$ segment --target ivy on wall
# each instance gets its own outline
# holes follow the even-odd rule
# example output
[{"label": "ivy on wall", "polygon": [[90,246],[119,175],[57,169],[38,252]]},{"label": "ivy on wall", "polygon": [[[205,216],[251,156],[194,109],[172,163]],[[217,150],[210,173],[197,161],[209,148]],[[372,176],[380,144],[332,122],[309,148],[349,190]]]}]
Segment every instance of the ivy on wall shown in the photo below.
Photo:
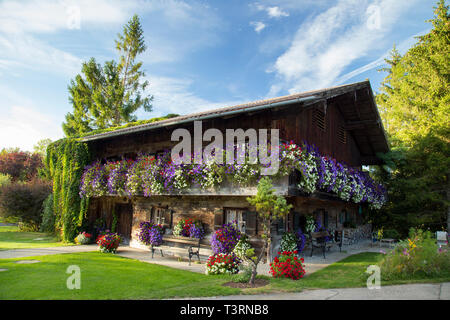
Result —
[{"label": "ivy on wall", "polygon": [[71,139],[61,139],[51,144],[47,149],[46,166],[53,181],[53,201],[54,211],[56,215],[55,229],[60,232],[63,241],[72,242],[77,234],[78,230],[82,223],[87,211],[89,202],[89,198],[86,197],[80,198],[79,193],[79,188],[82,175],[85,167],[90,161],[90,156],[87,144]]}]

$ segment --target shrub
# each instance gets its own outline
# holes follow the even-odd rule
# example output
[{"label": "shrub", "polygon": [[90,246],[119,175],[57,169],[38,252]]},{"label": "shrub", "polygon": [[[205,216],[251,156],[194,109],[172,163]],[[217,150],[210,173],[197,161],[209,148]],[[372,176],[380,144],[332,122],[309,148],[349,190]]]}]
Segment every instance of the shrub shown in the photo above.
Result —
[{"label": "shrub", "polygon": [[303,266],[304,259],[302,258],[299,259],[296,255],[298,251],[283,251],[282,253],[278,252],[279,257],[275,257],[274,261],[270,265],[270,272],[274,278],[289,278],[293,280],[297,280],[303,277],[305,273]]},{"label": "shrub", "polygon": [[211,238],[211,247],[215,255],[216,254],[223,253],[227,254],[231,253],[234,249],[237,243],[241,239],[241,234],[234,223],[228,223],[223,225],[223,227],[219,229],[214,232]]},{"label": "shrub", "polygon": [[396,248],[386,255],[380,263],[381,270],[385,279],[408,279],[417,276],[427,277],[434,276],[439,276],[443,273],[448,275],[450,268],[450,252],[444,249],[439,250],[438,246],[432,236],[431,232],[412,228],[410,231],[409,238],[403,241],[400,241]]},{"label": "shrub", "polygon": [[248,283],[251,277],[252,273],[252,267],[249,265],[245,265],[241,264],[239,267],[239,273],[233,275],[232,280],[233,282],[244,283]]},{"label": "shrub", "polygon": [[238,258],[233,254],[218,253],[209,257],[206,266],[206,274],[210,275],[225,274],[235,274],[239,272],[239,264],[240,262]]},{"label": "shrub", "polygon": [[8,151],[0,153],[0,172],[4,174],[8,174],[13,182],[19,181],[23,181],[32,180],[37,177],[38,170],[43,167],[42,156],[36,153],[25,152],[13,150],[14,151],[8,152]]},{"label": "shrub", "polygon": [[81,232],[75,239],[75,243],[80,244],[87,244],[91,242],[92,235],[86,232]]},{"label": "shrub", "polygon": [[150,245],[157,246],[162,244],[162,240],[163,230],[162,226],[160,225],[155,224],[149,221],[145,222],[141,222],[140,225],[138,235],[139,241],[145,244],[146,245]]},{"label": "shrub", "polygon": [[0,173],[0,189],[3,186],[8,184],[11,183],[11,176],[8,174],[6,174]]},{"label": "shrub", "polygon": [[101,252],[108,253],[115,253],[117,249],[119,246],[121,240],[121,236],[119,234],[115,233],[106,233],[104,234],[99,236],[97,240],[97,244],[99,245],[99,249]]},{"label": "shrub", "polygon": [[19,228],[30,230],[38,230],[41,220],[42,205],[44,201],[50,193],[51,187],[49,183],[42,181],[36,180],[25,183],[21,182],[13,183],[2,187],[2,191],[0,194],[0,214],[5,218],[13,216],[18,217],[20,221]]},{"label": "shrub", "polygon": [[383,233],[383,237],[386,238],[397,239],[397,240],[401,238],[401,236],[399,232],[397,230],[393,229],[385,229]]},{"label": "shrub", "polygon": [[48,196],[44,201],[42,207],[41,221],[40,230],[41,232],[54,233],[55,231],[55,223],[56,217],[54,213],[53,206],[53,195],[52,193],[48,195]]},{"label": "shrub", "polygon": [[294,233],[286,232],[282,235],[282,236],[280,248],[281,251],[293,251],[297,250],[297,238],[295,234]]}]

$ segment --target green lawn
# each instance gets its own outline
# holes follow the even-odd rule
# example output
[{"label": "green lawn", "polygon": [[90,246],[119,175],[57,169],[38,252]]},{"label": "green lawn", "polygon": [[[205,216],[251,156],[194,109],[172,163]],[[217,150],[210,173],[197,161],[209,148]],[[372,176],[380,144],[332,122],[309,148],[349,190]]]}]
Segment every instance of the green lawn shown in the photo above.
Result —
[{"label": "green lawn", "polygon": [[[332,264],[302,279],[295,281],[288,279],[272,279],[269,290],[296,291],[300,291],[305,289],[334,288],[365,287],[369,276],[365,271],[369,265],[378,265],[384,254],[378,253],[366,252],[352,255],[342,260]],[[446,273],[440,277],[435,277],[431,278],[418,275],[414,278],[405,280],[397,280],[387,281],[383,280],[383,275],[381,272],[381,285],[388,285],[414,283],[439,282],[446,282],[450,281],[450,274]]]},{"label": "green lawn", "polygon": [[[0,259],[0,268],[9,269],[0,273],[0,299],[103,299],[158,299],[176,297],[214,296],[219,295],[239,294],[241,290],[222,286],[224,282],[230,281],[230,276],[211,276],[138,261],[117,256],[113,254],[107,254],[96,252],[89,252],[85,253],[63,254],[17,259]],[[66,285],[67,278],[71,275],[65,273],[70,265],[76,265],[80,267],[81,275],[81,289],[69,290]],[[16,264],[17,260],[38,260],[42,262],[32,264]]]},{"label": "green lawn", "polygon": [[0,226],[0,250],[18,249],[27,248],[33,248],[50,247],[72,245],[67,243],[59,242],[55,236],[44,233],[38,232],[20,232],[16,226]]}]

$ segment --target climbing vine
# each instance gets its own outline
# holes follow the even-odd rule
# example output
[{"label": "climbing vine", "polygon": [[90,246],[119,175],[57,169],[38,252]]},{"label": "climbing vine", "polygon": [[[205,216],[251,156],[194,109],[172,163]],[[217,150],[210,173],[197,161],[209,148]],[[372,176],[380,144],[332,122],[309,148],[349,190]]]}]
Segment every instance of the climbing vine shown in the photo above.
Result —
[{"label": "climbing vine", "polygon": [[87,211],[89,199],[86,197],[80,198],[79,193],[79,187],[84,168],[90,161],[90,157],[87,145],[85,143],[79,142],[73,139],[61,139],[51,144],[47,149],[46,166],[53,181],[53,205],[56,218],[55,225],[55,229],[59,231],[64,241],[72,242],[76,236]]}]

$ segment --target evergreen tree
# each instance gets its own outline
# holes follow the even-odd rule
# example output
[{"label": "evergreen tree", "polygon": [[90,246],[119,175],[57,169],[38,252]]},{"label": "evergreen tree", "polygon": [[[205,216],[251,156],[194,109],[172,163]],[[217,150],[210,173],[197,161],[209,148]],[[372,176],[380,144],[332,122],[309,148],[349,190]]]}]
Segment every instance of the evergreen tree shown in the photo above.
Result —
[{"label": "evergreen tree", "polygon": [[447,219],[447,229],[450,230],[450,187],[449,183],[450,171],[450,150],[449,146],[450,132],[450,25],[448,6],[441,0],[435,9],[435,18],[429,21],[434,27],[426,35],[418,37],[418,42],[402,56],[401,56],[394,46],[390,59],[385,60],[389,67],[382,69],[388,73],[381,86],[381,93],[376,97],[384,123],[389,135],[392,151],[384,156],[387,164],[378,174],[384,179],[389,191],[389,203],[380,217],[382,223],[386,223],[402,228],[405,234],[408,228],[422,225],[436,230],[444,227]]},{"label": "evergreen tree", "polygon": [[433,28],[428,34],[418,37],[418,42],[402,57],[394,47],[390,59],[385,60],[389,67],[381,70],[389,72],[382,83],[381,92],[377,97],[377,102],[381,109],[387,131],[392,139],[393,146],[413,143],[417,138],[426,136],[429,132],[446,130],[449,134],[450,98],[450,24],[448,9],[444,0],[440,0],[435,10],[435,18],[427,22],[432,22]]},{"label": "evergreen tree", "polygon": [[142,66],[142,62],[135,62],[137,55],[146,50],[142,28],[138,16],[134,15],[124,27],[122,34],[118,34],[118,40],[116,40],[116,48],[119,54],[119,64],[113,60],[105,62],[102,67],[93,57],[82,65],[82,75],[78,74],[69,84],[69,100],[73,106],[73,112],[66,115],[66,121],[63,125],[63,130],[68,137],[88,132],[97,129],[102,129],[123,124],[132,121],[136,121],[135,111],[142,107],[148,112],[152,111],[151,101],[153,97],[144,93],[149,81],[141,81],[145,76]]}]

